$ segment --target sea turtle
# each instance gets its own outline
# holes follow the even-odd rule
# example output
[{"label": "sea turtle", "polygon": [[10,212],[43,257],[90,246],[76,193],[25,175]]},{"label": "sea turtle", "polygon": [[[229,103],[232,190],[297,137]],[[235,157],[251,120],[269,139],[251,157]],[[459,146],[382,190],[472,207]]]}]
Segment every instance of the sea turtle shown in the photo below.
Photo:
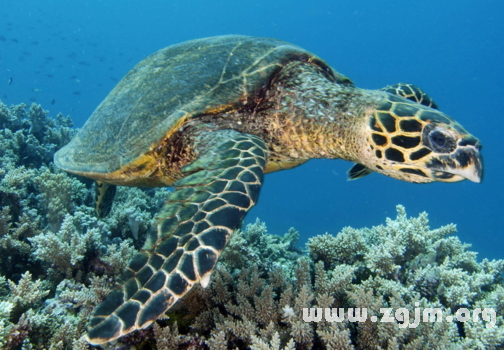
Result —
[{"label": "sea turtle", "polygon": [[312,158],[346,159],[357,163],[348,173],[351,180],[375,171],[404,181],[422,183],[436,181],[453,182],[465,179],[480,182],[482,171],[479,141],[456,122],[436,109],[432,100],[414,85],[400,84],[379,90],[357,89],[348,78],[332,69],[326,62],[300,47],[274,39],[232,35],[193,40],[162,49],[137,64],[118,84],[100,105],[70,143],[55,154],[55,164],[64,170],[98,180],[97,212],[105,212],[116,185],[135,186],[173,186],[176,190],[169,194],[157,220],[157,230],[148,237],[143,247],[130,263],[122,278],[122,284],[92,312],[88,334],[89,342],[96,344],[105,343],[137,329],[145,328],[163,314],[198,282],[205,287],[223,249],[249,209],[256,203],[265,173],[292,168]]}]

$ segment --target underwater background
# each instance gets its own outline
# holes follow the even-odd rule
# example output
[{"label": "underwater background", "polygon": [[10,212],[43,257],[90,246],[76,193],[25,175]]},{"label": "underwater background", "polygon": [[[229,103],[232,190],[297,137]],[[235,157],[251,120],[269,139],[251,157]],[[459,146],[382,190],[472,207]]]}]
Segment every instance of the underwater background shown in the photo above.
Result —
[{"label": "underwater background", "polygon": [[313,160],[299,168],[266,176],[259,203],[247,216],[247,223],[258,217],[267,223],[270,232],[283,234],[292,226],[300,232],[302,241],[313,235],[327,232],[334,234],[347,225],[358,227],[376,225],[386,216],[394,216],[395,204],[403,204],[412,215],[427,210],[434,225],[456,222],[461,239],[472,244],[481,257],[502,258],[504,243],[504,161],[502,120],[504,115],[504,70],[502,66],[504,55],[504,3],[496,0],[470,1],[424,1],[412,3],[401,1],[328,1],[318,0],[306,2],[257,0],[233,1],[172,1],[150,0],[140,2],[131,0],[117,1],[1,1],[0,24],[0,99],[7,105],[35,101],[54,114],[58,112],[71,116],[76,127],[82,126],[94,109],[132,66],[152,52],[172,44],[195,38],[226,34],[239,34],[272,37],[294,43],[320,56],[337,70],[350,77],[358,87],[374,89],[399,82],[409,82],[420,86],[437,102],[441,110],[458,121],[483,143],[484,181],[480,185],[468,181],[452,184],[439,183],[423,185],[402,183],[376,173],[356,181],[346,182],[346,172],[352,164],[337,160]]},{"label": "underwater background", "polygon": [[[461,343],[472,349],[504,349],[504,261],[488,261],[504,258],[504,155],[502,122],[504,115],[504,20],[504,1],[426,1],[411,3],[397,0],[311,1],[194,1],[128,0],[116,1],[0,0],[0,208],[0,273],[0,348],[31,349],[32,344],[51,344],[51,348],[87,349],[82,337],[89,313],[106,295],[147,232],[152,218],[167,192],[125,190],[118,195],[111,215],[102,222],[93,217],[91,181],[85,182],[52,168],[50,154],[72,136],[69,118],[78,129],[121,78],[139,61],[161,48],[190,39],[227,34],[241,34],[276,38],[296,44],[318,55],[361,88],[376,89],[403,81],[419,86],[435,100],[441,110],[460,123],[483,143],[484,177],[481,184],[471,182],[420,184],[405,183],[375,173],[355,181],[347,181],[346,172],[353,164],[339,160],[313,160],[295,169],[266,175],[258,205],[247,214],[242,232],[235,234],[209,287],[182,303],[181,309],[191,316],[192,339],[188,336],[189,322],[170,315],[184,335],[179,338],[177,326],[170,322],[136,335],[141,339],[156,338],[158,349],[188,348],[185,343],[203,344],[213,350],[226,343],[239,348],[268,349],[244,334],[255,334],[273,340],[280,333],[282,345],[305,349],[354,349],[372,348],[371,343],[395,345],[385,330],[374,340],[375,329],[317,328],[283,316],[287,306],[342,305],[368,305],[373,302],[367,293],[388,297],[387,302],[412,307],[419,294],[423,305],[439,305],[452,310],[459,306],[496,308],[499,319],[494,333],[477,323],[461,328],[423,329],[409,338],[398,332],[397,339],[415,349],[431,348],[421,334],[433,334],[429,344],[444,344],[438,349],[458,349]],[[266,316],[276,320],[275,329],[254,318],[245,332],[243,314],[263,315],[257,310],[254,300],[270,301],[276,310]],[[236,298],[247,289],[251,307],[242,311]],[[223,315],[214,312],[212,327],[203,321],[215,309],[224,310]],[[140,349],[143,340],[128,338],[120,346],[134,344]],[[331,300],[327,293],[332,290],[344,298]],[[386,227],[356,230],[383,224],[388,216]],[[303,260],[300,249],[305,249],[310,260]],[[237,305],[218,304],[227,298]],[[330,343],[340,333],[342,343]],[[231,330],[225,339],[220,327]],[[394,258],[387,260],[389,250]]]}]

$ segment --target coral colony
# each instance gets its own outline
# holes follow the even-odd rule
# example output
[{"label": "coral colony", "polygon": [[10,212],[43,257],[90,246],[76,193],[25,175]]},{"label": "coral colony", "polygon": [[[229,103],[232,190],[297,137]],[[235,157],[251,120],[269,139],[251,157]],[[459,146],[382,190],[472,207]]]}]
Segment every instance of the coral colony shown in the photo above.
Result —
[{"label": "coral colony", "polygon": [[[346,228],[335,236],[327,234],[310,237],[305,250],[297,248],[298,232],[292,229],[282,237],[268,233],[265,223],[258,221],[233,235],[207,288],[197,287],[151,327],[128,335],[102,347],[106,349],[254,349],[504,349],[504,261],[476,260],[476,253],[454,236],[455,224],[430,230],[426,212],[415,218],[408,218],[404,207],[398,205],[396,220],[388,218],[385,225],[362,229]],[[152,226],[153,218],[166,196],[166,189],[119,188],[111,214],[101,221],[94,216],[92,181],[57,170],[52,162],[54,152],[68,142],[75,133],[70,118],[59,114],[53,118],[38,104],[7,106],[0,102],[0,247],[2,259],[0,266],[0,348],[8,349],[91,349],[84,337],[87,319],[91,311],[108,293]],[[348,317],[331,322],[331,317],[321,317],[322,310],[367,310],[367,319],[351,323]],[[442,313],[443,322],[412,322],[416,311],[433,308]],[[445,322],[446,315],[455,318],[460,308],[481,311],[459,322]],[[387,322],[372,322],[383,317],[382,309],[401,310],[404,317]]]}]

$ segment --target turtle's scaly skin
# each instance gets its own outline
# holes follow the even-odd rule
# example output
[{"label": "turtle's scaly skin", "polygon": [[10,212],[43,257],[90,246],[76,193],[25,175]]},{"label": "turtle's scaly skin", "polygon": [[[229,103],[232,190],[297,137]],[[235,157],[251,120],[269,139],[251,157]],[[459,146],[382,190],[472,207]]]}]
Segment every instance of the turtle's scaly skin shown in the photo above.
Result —
[{"label": "turtle's scaly skin", "polygon": [[[231,234],[239,225],[247,211],[256,203],[264,173],[294,167],[312,158],[346,159],[358,163],[350,173],[355,179],[373,171],[409,182],[459,181],[465,178],[479,182],[482,175],[479,141],[449,117],[431,107],[433,101],[418,88],[405,84],[383,88],[387,91],[359,89],[316,56],[300,48],[278,40],[237,36],[224,36],[190,41],[157,52],[138,64],[117,86],[97,109],[75,139],[55,155],[55,163],[66,170],[114,185],[175,186],[158,218],[157,229],[130,263],[120,286],[95,309],[91,317],[88,336],[91,343],[105,343],[134,330],[146,327],[163,314],[196,283],[207,285],[212,271]],[[112,185],[98,190],[97,212],[108,207],[113,189]]]}]

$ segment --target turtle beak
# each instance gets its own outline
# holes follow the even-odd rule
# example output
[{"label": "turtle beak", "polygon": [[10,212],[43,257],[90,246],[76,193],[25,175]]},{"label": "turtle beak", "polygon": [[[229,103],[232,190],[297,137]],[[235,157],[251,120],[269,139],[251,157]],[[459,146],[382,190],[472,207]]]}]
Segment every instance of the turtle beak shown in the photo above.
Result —
[{"label": "turtle beak", "polygon": [[480,151],[482,145],[478,145],[471,147],[467,147],[457,150],[454,156],[454,160],[458,163],[458,166],[450,170],[451,173],[462,177],[476,183],[480,183],[482,180],[483,172],[482,161],[482,157]]},{"label": "turtle beak", "polygon": [[482,164],[482,157],[480,152],[481,146],[478,142],[478,144],[469,146],[459,147],[456,151],[449,155],[444,157],[440,157],[439,162],[433,167],[435,180],[445,182],[456,182],[466,179],[479,184],[482,180],[483,171]]}]

